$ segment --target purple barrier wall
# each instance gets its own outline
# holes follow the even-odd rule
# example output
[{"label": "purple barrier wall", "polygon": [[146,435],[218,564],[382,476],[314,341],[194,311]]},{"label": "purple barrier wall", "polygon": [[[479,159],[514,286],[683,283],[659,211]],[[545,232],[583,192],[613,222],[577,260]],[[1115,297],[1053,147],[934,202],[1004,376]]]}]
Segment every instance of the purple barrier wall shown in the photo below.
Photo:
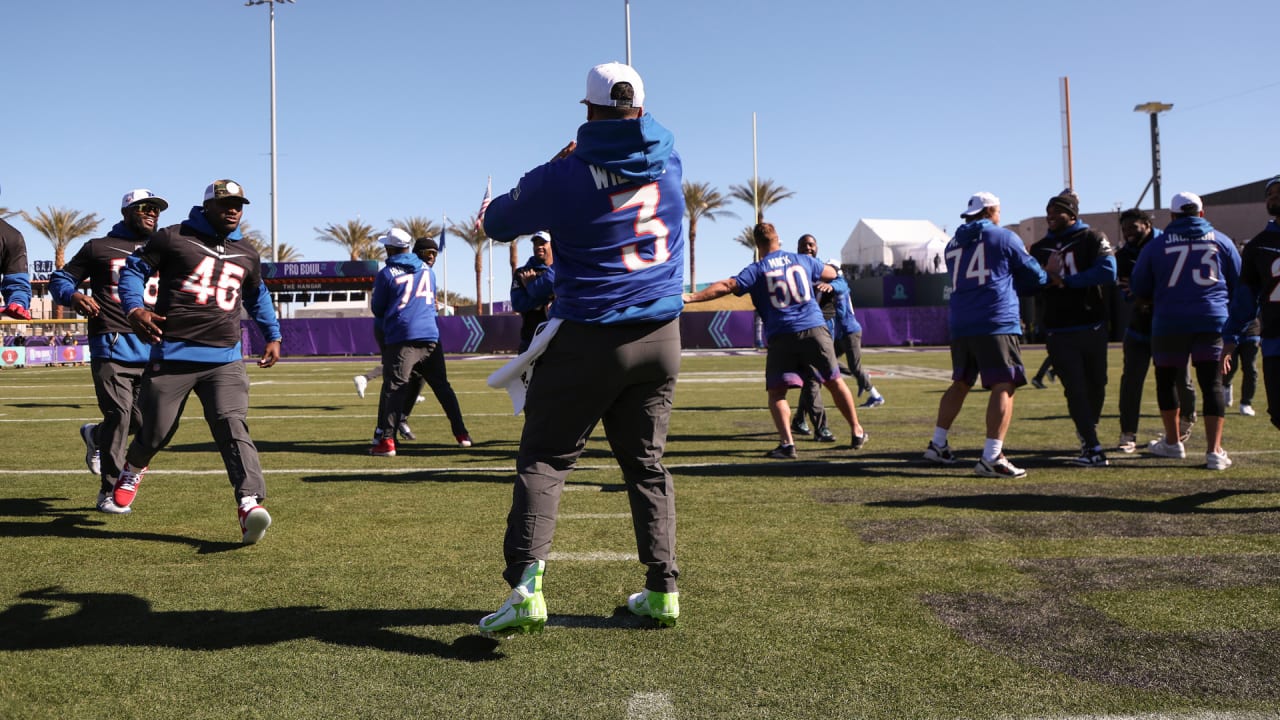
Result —
[{"label": "purple barrier wall", "polygon": [[[282,319],[283,350],[287,356],[332,355],[375,355],[378,351],[373,336],[372,318]],[[864,346],[941,345],[948,342],[947,307],[911,307],[907,308],[867,308],[856,311],[863,330]],[[439,318],[442,348],[448,353],[489,353],[514,352],[519,342],[520,317],[516,315],[462,316]],[[753,347],[754,341],[754,313],[750,311],[686,312],[680,319],[683,347],[692,349]],[[245,321],[243,342],[248,354],[259,355],[265,342],[255,324]]]}]

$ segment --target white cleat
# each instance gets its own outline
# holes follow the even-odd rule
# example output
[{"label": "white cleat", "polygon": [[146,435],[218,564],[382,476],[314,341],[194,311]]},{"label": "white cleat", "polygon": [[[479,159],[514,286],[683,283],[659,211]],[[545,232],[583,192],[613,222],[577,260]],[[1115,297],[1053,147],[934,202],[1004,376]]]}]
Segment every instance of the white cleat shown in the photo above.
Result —
[{"label": "white cleat", "polygon": [[368,383],[368,379],[362,375],[353,376],[353,381],[357,394],[362,400],[365,396]]}]

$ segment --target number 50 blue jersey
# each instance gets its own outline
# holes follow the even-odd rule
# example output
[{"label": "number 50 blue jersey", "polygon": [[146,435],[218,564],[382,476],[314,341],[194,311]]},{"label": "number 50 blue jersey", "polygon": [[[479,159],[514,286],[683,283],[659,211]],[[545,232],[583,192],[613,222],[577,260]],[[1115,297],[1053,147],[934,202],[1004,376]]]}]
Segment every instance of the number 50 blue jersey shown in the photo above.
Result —
[{"label": "number 50 blue jersey", "polygon": [[945,258],[952,285],[950,300],[950,332],[952,337],[962,337],[1003,334],[1021,335],[1019,295],[1033,292],[1047,282],[1047,275],[1036,260],[1028,253],[1021,239],[1012,232],[985,219],[961,225],[945,249]]}]

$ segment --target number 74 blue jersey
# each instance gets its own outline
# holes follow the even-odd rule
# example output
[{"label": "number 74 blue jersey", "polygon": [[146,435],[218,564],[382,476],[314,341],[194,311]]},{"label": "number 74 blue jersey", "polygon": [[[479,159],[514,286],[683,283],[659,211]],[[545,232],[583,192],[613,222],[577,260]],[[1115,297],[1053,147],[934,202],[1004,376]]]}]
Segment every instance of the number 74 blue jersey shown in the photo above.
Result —
[{"label": "number 74 blue jersey", "polygon": [[984,219],[961,225],[945,249],[945,258],[951,281],[950,310],[950,331],[952,337],[963,337],[1004,334],[1021,335],[1021,324],[1019,294],[1033,293],[1047,282],[1047,275],[1039,264],[1027,251],[1021,239],[1014,233]]}]

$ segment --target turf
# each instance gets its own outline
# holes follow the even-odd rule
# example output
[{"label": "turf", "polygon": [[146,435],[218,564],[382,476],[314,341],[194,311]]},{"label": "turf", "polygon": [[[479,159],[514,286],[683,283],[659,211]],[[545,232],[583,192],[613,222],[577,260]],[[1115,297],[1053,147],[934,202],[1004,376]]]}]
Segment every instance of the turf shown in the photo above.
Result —
[{"label": "turf", "polygon": [[[776,441],[765,407],[762,354],[686,356],[666,455],[677,484],[682,617],[676,629],[652,629],[621,607],[642,582],[624,491],[599,429],[570,480],[544,585],[551,618],[545,634],[499,642],[475,634],[474,623],[504,600],[501,543],[521,422],[504,395],[483,385],[498,360],[455,359],[448,366],[477,445],[458,449],[434,400],[419,405],[411,424],[419,437],[393,459],[366,456],[379,383],[360,401],[350,378],[370,363],[286,362],[271,370],[252,369],[251,426],[266,470],[274,524],[261,544],[241,548],[230,489],[194,398],[170,447],[155,459],[130,517],[94,513],[95,480],[84,470],[78,427],[96,414],[86,367],[0,372],[0,664],[0,718],[744,718],[1049,718],[1109,715],[1267,717],[1280,707],[1280,485],[1274,474],[1276,437],[1258,400],[1259,418],[1228,414],[1225,444],[1236,464],[1225,473],[1205,470],[1199,426],[1184,462],[1111,452],[1113,468],[1080,470],[1066,463],[1078,448],[1059,387],[1019,390],[1006,453],[1029,473],[1023,480],[985,480],[970,473],[981,445],[984,393],[973,393],[951,437],[962,462],[941,468],[921,462],[947,372],[945,351],[907,349],[870,352],[865,358],[889,404],[861,413],[872,441],[857,454],[847,449],[848,427],[835,422],[836,447],[801,439],[799,461],[764,460]],[[1115,348],[1102,440],[1115,441],[1120,352]],[[1150,377],[1144,405],[1142,440],[1159,433]],[[1031,347],[1025,361],[1035,368],[1044,353]]]}]

